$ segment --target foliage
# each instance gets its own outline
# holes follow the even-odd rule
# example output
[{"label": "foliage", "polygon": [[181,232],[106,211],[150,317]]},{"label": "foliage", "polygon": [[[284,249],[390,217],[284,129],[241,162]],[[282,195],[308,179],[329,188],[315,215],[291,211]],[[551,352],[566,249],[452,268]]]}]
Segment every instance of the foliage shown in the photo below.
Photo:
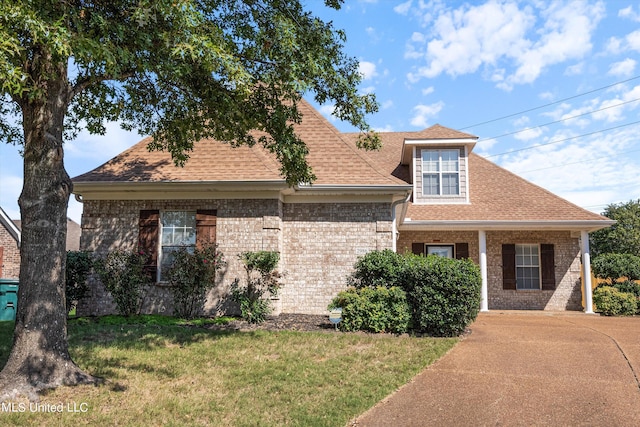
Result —
[{"label": "foliage", "polygon": [[415,255],[410,255],[413,259],[415,267],[409,270],[410,279],[408,281],[410,288],[408,293],[414,316],[413,320],[416,330],[434,336],[456,336],[462,334],[465,330],[475,319],[479,311],[480,299],[481,278],[479,268],[470,259],[458,260],[435,256],[420,257]]},{"label": "foliage", "polygon": [[197,248],[193,248],[191,253],[184,247],[173,253],[173,261],[165,276],[170,284],[174,302],[174,313],[178,318],[193,319],[201,313],[206,299],[207,292],[215,286],[216,272],[224,264],[223,255],[217,250],[217,246],[212,244]]},{"label": "foliage", "polygon": [[592,261],[592,269],[596,277],[607,280],[612,283],[620,279],[625,280],[640,280],[640,257],[631,254],[609,253],[596,256]]},{"label": "foliage", "polygon": [[624,203],[608,205],[603,214],[603,215],[618,222],[610,227],[590,233],[590,246],[594,257],[606,253],[625,253],[640,256],[640,199]]},{"label": "foliage", "polygon": [[633,294],[636,298],[640,298],[640,283],[635,282],[627,280],[623,281],[617,282],[610,286],[616,289],[620,292]]},{"label": "foliage", "polygon": [[366,287],[374,288],[379,286],[390,287],[401,285],[405,267],[405,258],[401,255],[389,249],[379,251],[372,251],[359,258],[354,266],[354,270],[348,278],[348,284],[358,289]]},{"label": "foliage", "polygon": [[625,315],[634,315],[638,310],[638,298],[632,293],[621,292],[617,289],[611,286],[599,286],[594,290],[593,299],[597,311],[606,316]]},{"label": "foliage", "polygon": [[89,251],[67,251],[66,264],[65,291],[66,307],[67,313],[76,308],[78,301],[85,297],[89,290],[89,288],[86,282],[89,275],[93,267],[93,259]]},{"label": "foliage", "polygon": [[125,316],[131,316],[139,313],[143,300],[144,288],[151,283],[151,278],[144,266],[148,264],[147,259],[147,255],[141,252],[116,250],[111,252],[104,258],[99,258],[95,260],[95,268],[104,286],[113,298],[119,313]]},{"label": "foliage", "polygon": [[343,331],[356,331],[360,330],[378,333],[382,332],[401,333],[406,333],[410,329],[411,312],[407,300],[406,293],[398,287],[392,287],[388,288],[380,286],[376,288],[351,288],[338,294],[329,305],[329,309],[342,308],[342,319],[338,326]]},{"label": "foliage", "polygon": [[348,279],[349,284],[358,288],[374,288],[378,286],[399,287],[405,291],[412,315],[411,324],[415,331],[436,336],[453,336],[461,334],[476,317],[479,311],[481,281],[479,268],[469,260],[457,260],[434,256],[422,256],[411,254],[400,255],[388,250],[371,252],[357,261],[353,272]]},{"label": "foliage", "polygon": [[241,286],[239,277],[235,279],[231,286],[231,296],[232,300],[240,305],[241,317],[250,323],[260,323],[264,321],[271,311],[270,301],[264,297],[266,293],[272,297],[276,297],[280,284],[279,280],[281,276],[276,270],[279,259],[279,253],[270,251],[259,251],[257,252],[244,252],[240,256],[245,268],[246,274],[246,283]]}]

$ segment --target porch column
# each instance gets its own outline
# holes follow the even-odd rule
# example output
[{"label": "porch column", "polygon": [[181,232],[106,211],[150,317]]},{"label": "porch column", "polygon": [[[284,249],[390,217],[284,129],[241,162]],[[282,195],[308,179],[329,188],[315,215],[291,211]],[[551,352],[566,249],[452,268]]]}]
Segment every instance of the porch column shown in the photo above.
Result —
[{"label": "porch column", "polygon": [[488,287],[487,264],[486,234],[485,230],[478,230],[479,244],[479,259],[481,275],[481,296],[480,311],[485,312],[489,311],[488,306]]},{"label": "porch column", "polygon": [[594,314],[593,310],[592,295],[591,270],[590,261],[590,257],[589,236],[587,231],[581,231],[581,250],[582,254],[583,276],[583,281],[585,301],[585,307],[584,312],[587,314]]}]

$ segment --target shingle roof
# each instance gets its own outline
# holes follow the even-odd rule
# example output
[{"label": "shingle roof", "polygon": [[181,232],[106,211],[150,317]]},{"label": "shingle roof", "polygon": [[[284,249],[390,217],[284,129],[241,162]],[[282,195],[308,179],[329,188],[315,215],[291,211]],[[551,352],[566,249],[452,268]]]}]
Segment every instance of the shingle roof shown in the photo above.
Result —
[{"label": "shingle roof", "polygon": [[[470,204],[409,204],[406,217],[414,221],[518,221],[609,220],[607,218],[583,209],[560,197],[514,174],[474,153],[470,153],[468,161],[469,165],[469,182]],[[403,144],[405,140],[420,139],[448,139],[475,138],[475,136],[437,125],[418,132],[380,132],[384,147],[379,151],[366,152],[366,155],[388,173],[409,182],[409,167],[400,165]],[[346,135],[353,143],[355,134]]]},{"label": "shingle roof", "polygon": [[[151,139],[147,138],[95,169],[74,178],[74,182],[155,182],[178,181],[247,181],[282,180],[278,164],[274,156],[260,146],[234,148],[227,144],[212,140],[203,140],[194,144],[194,149],[184,167],[175,167],[168,153],[155,151],[150,153],[146,148]],[[405,183],[382,171],[368,158],[352,144],[347,141],[339,131],[306,102],[302,101],[299,106],[304,119],[302,123],[296,126],[296,132],[308,146],[309,152],[307,159],[317,177],[314,184],[353,185],[397,185]]]}]

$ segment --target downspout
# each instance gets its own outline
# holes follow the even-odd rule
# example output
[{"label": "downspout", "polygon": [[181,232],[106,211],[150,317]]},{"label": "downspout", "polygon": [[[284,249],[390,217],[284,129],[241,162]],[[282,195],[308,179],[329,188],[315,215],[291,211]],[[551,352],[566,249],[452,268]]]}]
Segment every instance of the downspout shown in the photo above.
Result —
[{"label": "downspout", "polygon": [[412,193],[413,192],[409,191],[406,198],[404,199],[397,200],[391,204],[392,226],[392,248],[393,252],[397,252],[397,241],[399,238],[399,233],[397,229],[396,207],[400,204],[408,203],[411,197]]}]

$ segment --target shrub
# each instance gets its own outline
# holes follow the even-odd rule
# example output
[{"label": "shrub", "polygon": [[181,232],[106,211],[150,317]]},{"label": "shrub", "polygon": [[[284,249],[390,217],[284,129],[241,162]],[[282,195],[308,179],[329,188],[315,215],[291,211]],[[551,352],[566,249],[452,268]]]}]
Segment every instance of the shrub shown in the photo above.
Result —
[{"label": "shrub", "polygon": [[621,278],[625,278],[628,280],[640,280],[640,257],[630,254],[607,253],[595,257],[592,262],[592,268],[595,276],[602,279],[608,279],[612,283]]},{"label": "shrub", "polygon": [[93,267],[93,260],[89,251],[68,251],[66,261],[65,294],[66,309],[67,313],[76,308],[78,301],[85,297],[89,290],[86,281]]},{"label": "shrub", "polygon": [[469,260],[456,260],[435,256],[419,257],[415,255],[410,255],[410,266],[407,270],[407,281],[409,301],[413,311],[413,320],[414,326],[418,331],[434,336],[458,336],[475,320],[479,311],[480,299],[481,278],[479,268]]},{"label": "shrub", "polygon": [[354,267],[354,271],[348,278],[348,285],[352,286],[358,289],[368,287],[375,288],[379,286],[388,287],[401,286],[405,267],[405,258],[391,250],[387,249],[382,251],[372,251],[359,258]]},{"label": "shrub", "polygon": [[240,285],[240,279],[236,278],[231,286],[231,297],[233,301],[239,304],[242,318],[250,323],[262,323],[271,312],[271,308],[270,301],[263,296],[268,293],[272,297],[276,297],[280,284],[279,280],[281,276],[276,270],[279,259],[279,253],[270,251],[259,251],[257,252],[246,252],[240,255],[246,271],[246,285]]},{"label": "shrub", "polygon": [[112,251],[104,258],[97,259],[94,264],[97,272],[102,282],[107,290],[112,296],[120,314],[127,316],[138,314],[142,305],[144,288],[151,283],[151,276],[145,269],[148,256],[141,252]]},{"label": "shrub", "polygon": [[330,304],[329,309],[342,308],[342,319],[338,327],[344,331],[355,331],[360,330],[379,333],[380,332],[403,333],[409,330],[411,315],[405,291],[397,287],[387,288],[380,286],[376,288],[351,288],[338,294]]},{"label": "shrub", "polygon": [[632,315],[636,313],[638,309],[638,299],[634,294],[622,292],[611,286],[601,286],[596,288],[593,295],[593,300],[596,306],[597,311],[606,316],[623,315]]},{"label": "shrub", "polygon": [[171,285],[170,289],[174,300],[174,315],[180,318],[192,319],[198,316],[203,310],[206,299],[207,292],[215,286],[216,272],[224,263],[223,256],[217,249],[217,245],[208,245],[201,248],[194,248],[192,252],[182,248],[174,252],[171,267],[167,270],[166,277]]}]

